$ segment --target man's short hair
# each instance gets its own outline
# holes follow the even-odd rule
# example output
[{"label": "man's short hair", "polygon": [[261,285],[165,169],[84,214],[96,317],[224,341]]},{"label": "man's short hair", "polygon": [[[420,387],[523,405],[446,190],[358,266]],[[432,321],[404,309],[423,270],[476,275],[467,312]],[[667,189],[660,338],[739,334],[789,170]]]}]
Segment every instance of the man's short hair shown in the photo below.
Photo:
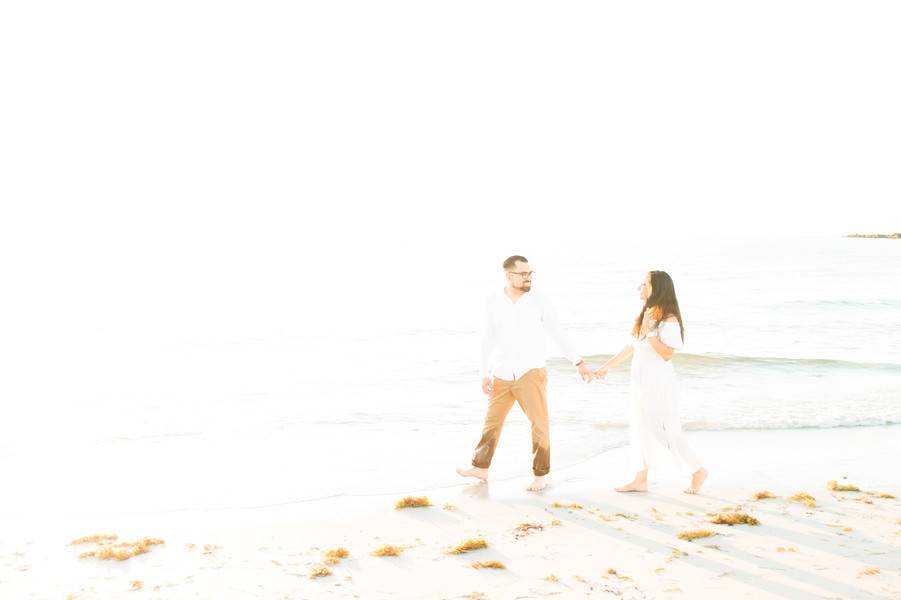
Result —
[{"label": "man's short hair", "polygon": [[529,261],[525,257],[518,255],[514,255],[507,258],[503,263],[503,267],[505,271],[511,271],[515,266],[515,262],[522,262],[526,263]]}]

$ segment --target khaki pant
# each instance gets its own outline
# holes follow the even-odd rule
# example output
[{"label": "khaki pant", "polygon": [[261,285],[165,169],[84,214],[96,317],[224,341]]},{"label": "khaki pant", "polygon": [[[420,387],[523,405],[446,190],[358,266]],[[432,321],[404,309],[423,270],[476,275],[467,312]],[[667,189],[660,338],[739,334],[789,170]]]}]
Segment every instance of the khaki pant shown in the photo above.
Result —
[{"label": "khaki pant", "polygon": [[537,476],[546,475],[550,469],[549,424],[546,393],[547,377],[547,368],[537,368],[528,371],[515,381],[494,379],[494,389],[488,400],[488,408],[481,438],[473,454],[472,465],[481,468],[489,468],[494,453],[506,418],[515,401],[518,403],[531,423],[533,463],[533,473]]}]

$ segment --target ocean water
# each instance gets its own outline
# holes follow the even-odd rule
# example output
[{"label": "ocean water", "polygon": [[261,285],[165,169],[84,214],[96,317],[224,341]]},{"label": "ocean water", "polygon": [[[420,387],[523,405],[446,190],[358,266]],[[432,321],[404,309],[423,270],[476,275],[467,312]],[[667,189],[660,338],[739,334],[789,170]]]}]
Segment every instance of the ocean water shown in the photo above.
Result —
[{"label": "ocean water", "polygon": [[[33,514],[64,504],[71,513],[118,513],[269,506],[337,495],[377,495],[459,484],[453,466],[466,465],[479,434],[485,406],[478,379],[479,321],[485,297],[503,285],[496,256],[465,249],[435,270],[386,260],[378,265],[379,280],[310,278],[294,287],[267,288],[263,279],[255,281],[259,294],[225,295],[216,280],[183,285],[181,303],[148,288],[123,289],[122,282],[93,281],[55,321],[42,304],[21,308],[21,325],[7,336],[5,418],[0,421],[0,463],[11,488],[6,507]],[[852,428],[901,423],[901,241],[833,238],[587,244],[554,248],[529,257],[536,274],[534,286],[553,299],[565,328],[594,366],[627,344],[630,324],[640,307],[635,288],[648,269],[666,269],[674,278],[686,326],[685,349],[674,358],[682,392],[681,415],[686,430]],[[605,381],[584,385],[549,341],[552,470],[559,471],[627,442],[628,364],[618,367]],[[526,418],[516,409],[512,410],[493,465],[494,477],[502,479],[530,474],[530,442]]]}]

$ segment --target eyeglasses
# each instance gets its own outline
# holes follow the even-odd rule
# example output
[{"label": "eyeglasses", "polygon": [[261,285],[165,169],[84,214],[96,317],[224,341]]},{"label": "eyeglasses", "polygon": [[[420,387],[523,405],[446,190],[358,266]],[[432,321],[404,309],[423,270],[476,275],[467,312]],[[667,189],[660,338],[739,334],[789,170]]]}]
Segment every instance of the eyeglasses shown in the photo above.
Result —
[{"label": "eyeglasses", "polygon": [[516,275],[524,278],[527,277],[531,278],[535,273],[534,271],[531,271],[527,272],[509,272],[509,274],[514,275]]},{"label": "eyeglasses", "polygon": [[641,289],[646,287],[646,285],[647,284],[643,283],[636,287],[637,292],[638,291],[641,291]]}]

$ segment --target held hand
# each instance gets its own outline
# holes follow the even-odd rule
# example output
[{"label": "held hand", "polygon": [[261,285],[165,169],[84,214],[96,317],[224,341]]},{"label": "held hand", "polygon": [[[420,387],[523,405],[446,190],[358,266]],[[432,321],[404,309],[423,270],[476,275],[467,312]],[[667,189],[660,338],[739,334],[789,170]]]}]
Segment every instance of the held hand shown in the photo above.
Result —
[{"label": "held hand", "polygon": [[594,372],[595,378],[600,379],[605,379],[608,373],[608,369],[601,367]]},{"label": "held hand", "polygon": [[494,388],[493,383],[493,379],[489,377],[482,378],[481,386],[484,394],[489,395],[493,392]]},{"label": "held hand", "polygon": [[584,361],[578,365],[578,371],[581,378],[585,383],[589,383],[595,378],[595,374],[588,368],[587,364]]}]

